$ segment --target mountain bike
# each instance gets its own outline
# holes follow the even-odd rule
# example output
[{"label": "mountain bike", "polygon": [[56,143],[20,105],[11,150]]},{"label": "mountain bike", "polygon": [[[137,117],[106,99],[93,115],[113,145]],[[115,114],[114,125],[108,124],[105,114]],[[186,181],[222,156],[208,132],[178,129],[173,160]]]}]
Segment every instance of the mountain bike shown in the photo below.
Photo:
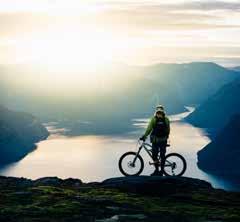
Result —
[{"label": "mountain bike", "polygon": [[[139,139],[138,141],[139,146],[140,145],[137,152],[127,152],[125,153],[120,157],[118,165],[121,173],[126,176],[136,176],[141,174],[144,168],[144,163],[143,159],[140,155],[140,152],[144,149],[153,161],[152,152],[152,146],[144,141],[142,143]],[[164,167],[162,170],[164,175],[169,176],[181,176],[185,173],[187,166],[187,164],[185,158],[181,155],[177,153],[170,153],[165,156],[165,160],[161,160],[160,155],[160,153],[158,157],[158,165],[161,166],[161,161],[165,161]],[[149,162],[150,166],[155,164],[153,162]],[[167,148],[171,145],[167,144]]]}]

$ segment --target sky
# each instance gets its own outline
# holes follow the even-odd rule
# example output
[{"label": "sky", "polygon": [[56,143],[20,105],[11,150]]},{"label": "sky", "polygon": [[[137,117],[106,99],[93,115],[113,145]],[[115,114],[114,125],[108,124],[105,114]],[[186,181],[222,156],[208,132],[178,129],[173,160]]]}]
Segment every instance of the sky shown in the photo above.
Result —
[{"label": "sky", "polygon": [[122,62],[139,65],[145,65],[162,62],[214,61],[227,66],[240,65],[240,0],[203,0],[199,1],[193,0],[110,0],[82,0],[0,0],[0,63],[32,63],[65,64],[88,66],[113,62]]}]

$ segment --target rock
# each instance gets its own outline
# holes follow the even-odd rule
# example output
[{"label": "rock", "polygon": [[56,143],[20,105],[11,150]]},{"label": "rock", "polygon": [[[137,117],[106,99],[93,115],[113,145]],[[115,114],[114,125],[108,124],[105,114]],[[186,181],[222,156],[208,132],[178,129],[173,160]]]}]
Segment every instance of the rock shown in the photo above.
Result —
[{"label": "rock", "polygon": [[76,179],[72,178],[64,179],[64,180],[57,177],[42,177],[44,178],[40,178],[34,181],[34,185],[37,186],[57,186],[74,187],[78,187],[82,185],[83,185],[83,183],[80,179]]},{"label": "rock", "polygon": [[120,207],[112,206],[107,206],[106,208],[112,211],[117,212],[121,210],[121,208]]},{"label": "rock", "polygon": [[63,180],[62,183],[64,186],[78,187],[82,185],[84,183],[79,179],[70,178]]},{"label": "rock", "polygon": [[115,216],[107,219],[94,220],[96,221],[94,222],[118,222],[119,221],[118,218],[116,218]]},{"label": "rock", "polygon": [[15,192],[14,195],[21,196],[25,196],[25,197],[33,194],[31,193],[33,192],[25,191],[17,191],[19,192]]},{"label": "rock", "polygon": [[32,180],[24,178],[7,177],[1,176],[0,177],[0,188],[16,188],[14,187],[22,188],[29,187],[33,185]]},{"label": "rock", "polygon": [[134,215],[118,215],[114,217],[119,219],[119,221],[128,221],[135,220],[139,221],[144,220],[147,218],[145,215],[141,214],[138,214]]},{"label": "rock", "polygon": [[97,204],[107,205],[115,203],[110,199],[112,198],[96,197],[90,197],[80,196],[76,196],[75,199],[82,202],[86,203]]},{"label": "rock", "polygon": [[63,182],[63,180],[58,178],[59,177],[45,177],[38,179],[34,181],[34,185],[37,186],[60,186]]},{"label": "rock", "polygon": [[146,216],[142,214],[130,215],[126,215],[122,214],[124,215],[116,215],[108,219],[96,220],[96,222],[129,222],[142,221],[146,221],[147,217]]},{"label": "rock", "polygon": [[87,184],[87,185],[92,186],[97,186],[101,183],[97,182],[90,182],[88,183]]},{"label": "rock", "polygon": [[139,176],[135,177],[123,177],[107,179],[99,185],[106,188],[116,188],[124,191],[152,195],[167,195],[171,193],[177,193],[180,189],[183,193],[185,191],[187,192],[191,190],[206,189],[210,190],[213,189],[210,183],[202,180],[184,177],[160,177]]}]

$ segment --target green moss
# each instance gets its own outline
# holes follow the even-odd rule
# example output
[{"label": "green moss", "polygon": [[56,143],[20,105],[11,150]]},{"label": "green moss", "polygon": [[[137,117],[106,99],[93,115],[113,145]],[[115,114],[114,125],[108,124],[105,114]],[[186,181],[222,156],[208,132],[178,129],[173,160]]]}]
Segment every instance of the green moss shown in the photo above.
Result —
[{"label": "green moss", "polygon": [[64,187],[39,186],[22,189],[8,189],[0,191],[0,220],[9,220],[9,218],[21,218],[25,221],[32,221],[28,218],[34,219],[34,220],[48,218],[48,219],[59,218],[102,218],[110,217],[116,214],[123,213],[135,214],[137,211],[150,217],[156,217],[166,215],[169,217],[178,219],[181,218],[193,218],[196,222],[196,218],[227,221],[240,221],[240,200],[239,195],[232,193],[228,193],[221,191],[214,191],[210,193],[205,191],[172,194],[167,196],[149,196],[123,192],[115,189],[107,189],[88,186],[83,186],[78,188]]}]

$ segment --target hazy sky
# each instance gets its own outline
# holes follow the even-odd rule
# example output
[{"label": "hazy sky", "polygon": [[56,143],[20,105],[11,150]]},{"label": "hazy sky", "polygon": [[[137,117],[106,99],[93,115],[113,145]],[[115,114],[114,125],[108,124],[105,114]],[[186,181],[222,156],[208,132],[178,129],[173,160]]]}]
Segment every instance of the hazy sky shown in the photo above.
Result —
[{"label": "hazy sky", "polygon": [[41,62],[54,63],[78,63],[80,59],[82,63],[91,64],[114,60],[138,64],[146,64],[158,62],[178,62],[194,60],[211,60],[227,65],[235,65],[240,64],[240,0],[211,0],[207,1],[183,0],[98,0],[20,0],[0,0],[0,57],[1,63]]}]

